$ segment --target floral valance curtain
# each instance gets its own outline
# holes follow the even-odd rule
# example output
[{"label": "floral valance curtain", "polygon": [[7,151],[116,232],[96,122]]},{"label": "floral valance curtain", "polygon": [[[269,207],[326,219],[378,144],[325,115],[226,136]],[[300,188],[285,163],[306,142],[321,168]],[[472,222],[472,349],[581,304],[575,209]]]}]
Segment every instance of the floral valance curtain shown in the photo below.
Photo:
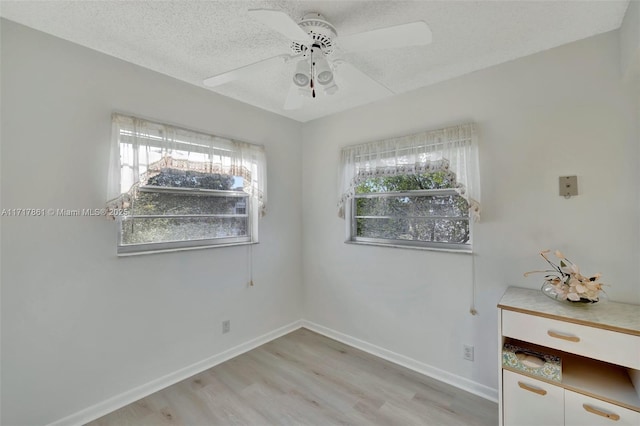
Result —
[{"label": "floral valance curtain", "polygon": [[201,174],[214,174],[234,176],[234,185],[251,195],[262,216],[266,211],[267,193],[266,160],[265,151],[263,146],[236,141],[125,115],[112,114],[112,132],[111,151],[108,184],[108,207],[113,208],[121,208],[128,205],[138,187],[142,185],[165,169],[170,169]]},{"label": "floral valance curtain", "polygon": [[479,220],[480,204],[480,193],[476,129],[474,124],[465,124],[448,128],[346,147],[342,149],[339,183],[339,216],[345,218],[345,204],[354,197],[356,187],[364,180],[375,177],[425,173],[440,170],[454,173],[457,181],[456,191],[469,203],[470,212],[475,219]]}]

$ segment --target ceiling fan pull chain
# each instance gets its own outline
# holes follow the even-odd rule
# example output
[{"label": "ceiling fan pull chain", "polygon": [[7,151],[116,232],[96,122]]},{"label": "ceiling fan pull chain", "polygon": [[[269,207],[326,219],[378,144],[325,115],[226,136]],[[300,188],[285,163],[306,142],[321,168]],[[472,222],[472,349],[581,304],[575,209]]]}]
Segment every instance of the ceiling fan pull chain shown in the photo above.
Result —
[{"label": "ceiling fan pull chain", "polygon": [[314,69],[315,63],[313,59],[313,47],[311,48],[310,57],[310,63],[311,67],[310,72],[310,86],[312,93],[312,98],[315,98],[316,96],[314,85]]}]

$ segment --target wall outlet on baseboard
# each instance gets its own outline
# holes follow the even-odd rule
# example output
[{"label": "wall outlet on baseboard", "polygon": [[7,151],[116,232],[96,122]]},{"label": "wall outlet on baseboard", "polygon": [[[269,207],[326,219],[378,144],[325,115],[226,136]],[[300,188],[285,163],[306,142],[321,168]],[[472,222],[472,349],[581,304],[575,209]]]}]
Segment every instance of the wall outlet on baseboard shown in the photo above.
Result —
[{"label": "wall outlet on baseboard", "polygon": [[469,345],[463,345],[463,358],[466,360],[473,361],[474,359],[474,347]]},{"label": "wall outlet on baseboard", "polygon": [[223,334],[231,332],[230,331],[230,320],[226,320],[222,322],[222,332]]}]

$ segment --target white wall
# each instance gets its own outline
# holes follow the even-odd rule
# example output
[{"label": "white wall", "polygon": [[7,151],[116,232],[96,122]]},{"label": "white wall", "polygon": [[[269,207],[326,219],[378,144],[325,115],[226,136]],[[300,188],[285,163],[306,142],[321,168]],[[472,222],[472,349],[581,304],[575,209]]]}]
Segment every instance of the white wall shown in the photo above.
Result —
[{"label": "white wall", "polygon": [[[79,217],[2,218],[2,425],[33,425],[49,423],[211,356],[301,318],[301,243],[300,124],[116,59],[2,20],[1,25],[2,76],[1,169],[2,208],[100,208],[105,204],[111,111],[117,110],[256,143],[266,144],[269,166],[269,212],[260,222],[260,244],[254,247],[255,287],[247,288],[247,246],[117,258],[115,224],[101,218]],[[232,333],[221,336],[221,320],[231,319]]]},{"label": "white wall", "polygon": [[640,1],[636,0],[630,2],[626,12],[619,32],[620,38],[620,45],[621,55],[620,59],[622,75],[628,80],[640,80]]},{"label": "white wall", "polygon": [[[508,285],[539,289],[542,277],[523,278],[523,272],[546,266],[536,253],[545,248],[560,249],[588,273],[601,272],[611,300],[640,303],[639,256],[639,210],[638,139],[631,91],[621,80],[618,34],[613,32],[537,54],[377,103],[309,123],[304,128],[303,170],[304,278],[305,315],[308,320],[494,389],[497,385],[497,302]],[[477,317],[468,313],[471,297],[471,259],[470,255],[343,244],[345,223],[337,217],[337,175],[340,147],[470,121],[478,123],[481,135],[480,153],[483,217],[474,230],[474,249],[476,253]],[[580,195],[569,200],[558,196],[558,176],[578,175]],[[475,363],[462,359],[462,344],[475,345]]]},{"label": "white wall", "polygon": [[[261,222],[261,244],[255,247],[255,288],[246,288],[247,249],[242,247],[116,258],[114,223],[92,218],[2,218],[2,424],[46,424],[206,358],[301,317],[491,388],[497,388],[496,302],[508,284],[538,288],[542,278],[523,279],[522,272],[544,266],[535,253],[544,248],[560,248],[588,272],[603,272],[611,300],[640,303],[639,269],[639,149],[631,89],[621,83],[618,34],[609,33],[303,125],[3,20],[2,26],[1,208],[101,208],[105,195],[111,111],[117,110],[266,145],[269,159],[269,213]],[[477,299],[478,316],[468,315],[472,276],[470,255],[344,244],[344,221],[337,217],[337,166],[341,146],[468,121],[477,121],[481,132],[482,222],[475,227]],[[581,195],[567,201],[557,195],[557,176],[577,173]],[[462,343],[476,345],[476,362],[462,361]],[[220,321],[231,318],[233,333],[220,335]]]}]

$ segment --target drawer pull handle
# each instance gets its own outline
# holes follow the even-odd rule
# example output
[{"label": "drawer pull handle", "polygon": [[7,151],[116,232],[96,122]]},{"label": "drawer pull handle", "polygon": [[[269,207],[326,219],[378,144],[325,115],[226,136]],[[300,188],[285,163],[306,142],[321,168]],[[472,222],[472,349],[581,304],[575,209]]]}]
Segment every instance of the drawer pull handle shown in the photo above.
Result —
[{"label": "drawer pull handle", "polygon": [[574,342],[579,342],[580,338],[576,336],[562,334],[554,331],[548,330],[547,334],[552,337],[569,341]]},{"label": "drawer pull handle", "polygon": [[518,386],[523,389],[532,392],[543,396],[547,394],[547,391],[543,389],[537,388],[526,384],[522,382],[518,381]]},{"label": "drawer pull handle", "polygon": [[587,404],[583,404],[583,408],[587,411],[594,414],[611,419],[612,420],[617,421],[621,418],[620,417],[619,415],[613,413],[609,413],[602,411]]}]

